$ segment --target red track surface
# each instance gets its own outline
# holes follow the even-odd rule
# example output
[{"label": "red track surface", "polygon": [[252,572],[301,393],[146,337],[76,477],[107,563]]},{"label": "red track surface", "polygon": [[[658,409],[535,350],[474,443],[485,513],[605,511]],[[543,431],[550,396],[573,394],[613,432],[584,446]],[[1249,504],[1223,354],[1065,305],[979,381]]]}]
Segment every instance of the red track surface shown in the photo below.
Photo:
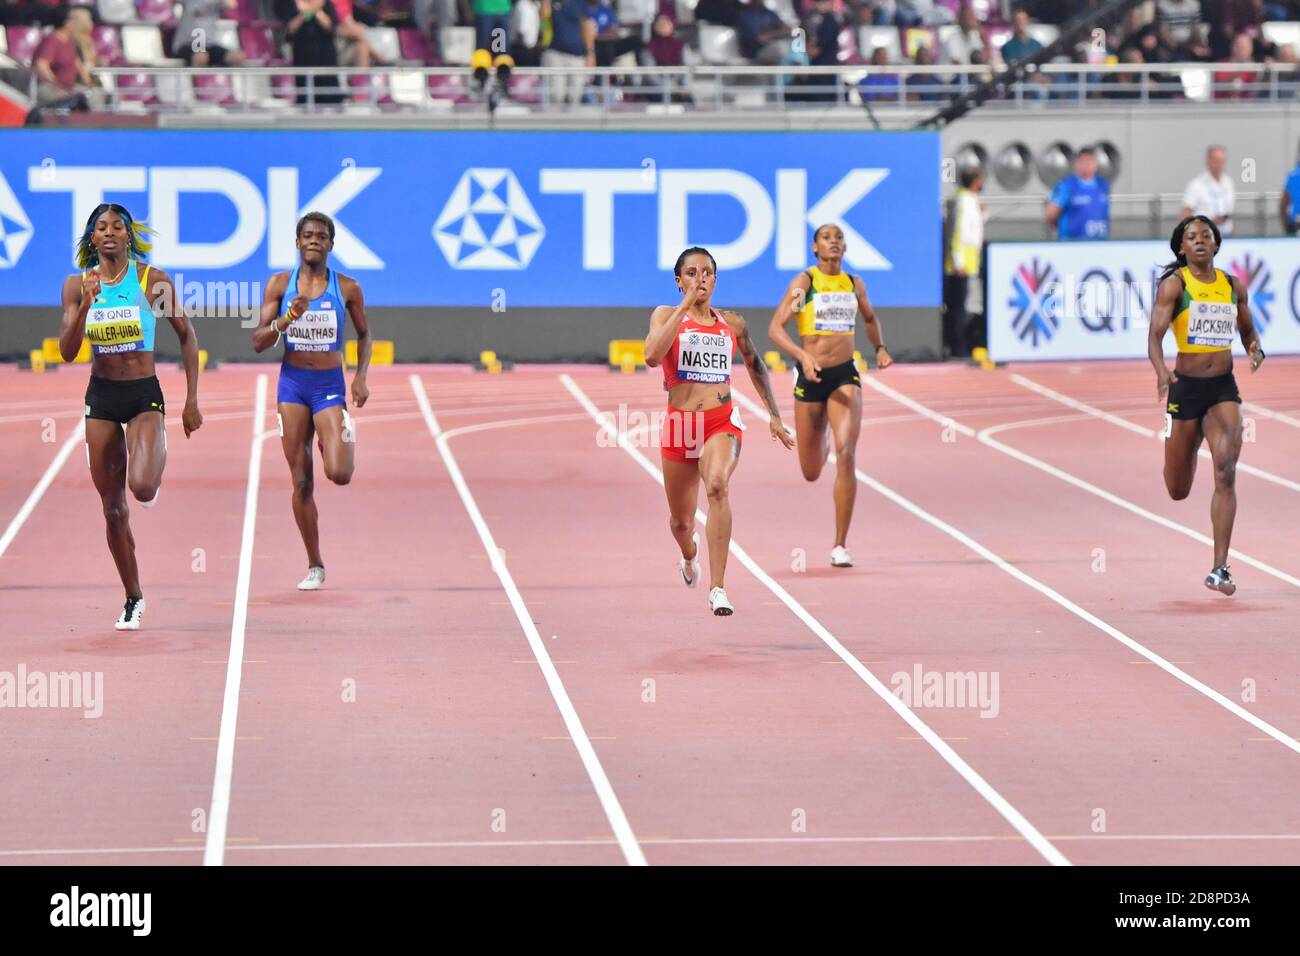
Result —
[{"label": "red track surface", "polygon": [[[1162,426],[1149,369],[1135,362],[980,371],[951,366],[899,367],[871,378],[921,407],[868,387],[858,470],[904,498],[908,508],[863,484],[850,542],[858,567],[830,569],[832,467],[812,486],[748,408],[745,451],[732,485],[735,541],[769,577],[771,588],[733,554],[727,576],[736,616],[717,620],[677,576],[661,489],[627,451],[610,445],[559,377],[564,373],[604,412],[661,410],[658,379],[587,368],[525,367],[498,377],[447,368],[376,368],[370,406],[358,412],[358,473],[345,489],[317,482],[328,583],[318,594],[293,589],[305,566],[274,422],[274,369],[227,366],[203,378],[204,428],[187,443],[175,421],[160,506],[131,512],[149,611],[138,634],[111,630],[121,599],[81,448],[74,448],[0,560],[6,622],[0,672],[103,672],[103,716],[90,720],[77,709],[0,709],[0,863],[200,863],[234,864],[481,863],[773,863],[1300,863],[1299,557],[1296,553],[1300,426],[1246,407],[1256,432],[1241,461],[1281,480],[1240,472],[1236,546],[1234,599],[1203,589],[1211,549],[1156,518],[1208,535],[1209,462],[1187,502],[1169,502],[1162,489],[1160,443],[1029,389],[1014,374],[1150,430]],[[8,526],[77,424],[85,375],[69,368],[45,376],[0,369],[0,534]],[[984,672],[998,677],[997,716],[982,718],[978,706],[914,707],[926,731],[908,725],[823,638],[838,642],[889,691],[897,672]],[[236,602],[257,375],[270,374],[246,614]],[[1298,420],[1297,361],[1272,359],[1258,376],[1240,375],[1246,400]],[[418,375],[465,485],[504,559],[493,563],[417,402],[410,375]],[[227,694],[227,652],[244,624],[240,694]],[[539,664],[504,585],[512,581],[545,652]],[[223,708],[234,737],[228,790],[218,764]],[[1066,416],[985,436],[1040,463],[1018,459],[976,437],[983,428]],[[208,837],[215,795],[229,806],[225,844]],[[177,396],[182,378],[167,369],[163,389]],[[952,751],[947,760],[927,738],[931,729]]]}]

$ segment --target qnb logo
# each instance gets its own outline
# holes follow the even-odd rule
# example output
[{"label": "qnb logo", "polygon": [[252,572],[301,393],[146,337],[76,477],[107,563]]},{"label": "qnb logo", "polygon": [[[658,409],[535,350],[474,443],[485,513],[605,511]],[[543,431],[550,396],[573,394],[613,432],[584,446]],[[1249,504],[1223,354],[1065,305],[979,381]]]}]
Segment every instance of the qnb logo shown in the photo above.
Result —
[{"label": "qnb logo", "polygon": [[1053,299],[1057,290],[1055,271],[1051,264],[1034,259],[1030,262],[1021,264],[1012,277],[1012,295],[1008,304],[1014,311],[1012,326],[1018,337],[1023,341],[1027,341],[1035,348],[1051,340],[1059,327],[1059,310],[1055,307]]},{"label": "qnb logo", "polygon": [[525,269],[545,237],[545,229],[514,173],[507,169],[471,168],[463,174],[433,227],[433,235],[449,264],[455,269]]},{"label": "qnb logo", "polygon": [[1275,299],[1275,292],[1270,289],[1271,273],[1263,260],[1248,253],[1240,260],[1231,262],[1229,270],[1247,289],[1249,306],[1253,323],[1259,333],[1264,334],[1272,320],[1271,309]]},{"label": "qnb logo", "polygon": [[34,234],[33,226],[2,173],[0,173],[0,268],[11,268],[16,264]]}]

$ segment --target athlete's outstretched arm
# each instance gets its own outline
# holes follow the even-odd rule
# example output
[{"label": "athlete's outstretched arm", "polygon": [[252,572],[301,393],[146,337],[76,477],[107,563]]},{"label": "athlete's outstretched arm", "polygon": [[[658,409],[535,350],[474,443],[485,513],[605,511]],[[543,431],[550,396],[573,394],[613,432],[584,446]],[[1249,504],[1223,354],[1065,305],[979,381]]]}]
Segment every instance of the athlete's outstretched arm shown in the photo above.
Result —
[{"label": "athlete's outstretched arm", "polygon": [[360,285],[356,280],[346,276],[340,276],[340,283],[347,309],[357,334],[358,364],[352,383],[352,396],[355,406],[359,408],[365,404],[369,394],[366,378],[371,359],[372,340],[365,311],[363,296]]},{"label": "athlete's outstretched arm", "polygon": [[892,365],[893,361],[884,344],[883,337],[883,328],[868,298],[865,286],[860,277],[855,275],[853,280],[859,311],[864,321],[865,332],[874,349],[878,369],[882,370]]},{"label": "athlete's outstretched arm", "polygon": [[84,337],[86,317],[93,302],[100,292],[100,281],[98,269],[94,268],[83,276],[69,275],[63,284],[62,295],[63,313],[60,330],[60,352],[64,362],[72,362],[80,350]]},{"label": "athlete's outstretched arm", "polygon": [[805,378],[811,382],[820,382],[820,368],[815,361],[790,335],[786,327],[791,318],[802,308],[805,297],[810,287],[810,280],[807,273],[799,273],[790,283],[769,324],[769,338],[777,348],[800,364]]},{"label": "athlete's outstretched arm", "polygon": [[1180,276],[1174,274],[1166,278],[1159,286],[1155,304],[1151,312],[1148,339],[1148,357],[1156,371],[1158,382],[1158,398],[1161,402],[1165,400],[1170,382],[1177,380],[1177,374],[1166,367],[1163,350],[1163,339],[1170,326],[1175,308],[1183,292],[1184,284]]},{"label": "athlete's outstretched arm", "polygon": [[260,353],[276,344],[288,324],[279,321],[281,314],[281,304],[287,287],[288,273],[278,273],[271,276],[265,285],[263,302],[260,311],[259,322],[253,333],[253,345],[256,353]]},{"label": "athlete's outstretched arm", "polygon": [[788,448],[794,448],[794,439],[782,423],[769,372],[762,358],[757,352],[752,343],[745,320],[739,313],[727,312],[724,316],[733,333],[753,384],[762,397],[769,413],[769,426],[773,438],[779,440]]},{"label": "athlete's outstretched arm", "polygon": [[1250,312],[1246,285],[1233,275],[1230,280],[1237,294],[1237,323],[1242,342],[1251,360],[1251,372],[1256,371],[1265,358]]},{"label": "athlete's outstretched arm", "polygon": [[187,381],[187,396],[182,415],[182,424],[187,438],[202,425],[202,417],[198,405],[199,351],[196,333],[188,316],[178,298],[171,278],[162,269],[150,268],[150,286],[147,295],[156,316],[165,316],[177,334]]}]

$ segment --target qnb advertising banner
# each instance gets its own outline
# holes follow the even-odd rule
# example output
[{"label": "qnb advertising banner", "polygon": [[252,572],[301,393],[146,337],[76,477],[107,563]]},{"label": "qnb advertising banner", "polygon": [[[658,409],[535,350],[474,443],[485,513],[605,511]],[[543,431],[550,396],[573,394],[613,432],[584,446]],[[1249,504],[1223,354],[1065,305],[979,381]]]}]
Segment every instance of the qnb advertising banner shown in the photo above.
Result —
[{"label": "qnb advertising banner", "polygon": [[[1109,241],[1105,242],[993,243],[987,248],[986,311],[990,357],[998,361],[1061,359],[1146,358],[1150,315],[1164,264],[1174,258],[1166,241]],[[1217,268],[1238,278],[1247,289],[1250,312],[1266,353],[1300,353],[1300,239],[1228,238],[1214,261]],[[1171,331],[1164,342],[1167,357],[1177,353]],[[1235,339],[1234,353],[1244,355],[1239,336]]]},{"label": "qnb advertising banner", "polygon": [[57,303],[61,279],[72,269],[72,249],[90,211],[100,201],[120,202],[155,229],[153,261],[201,291],[256,282],[295,264],[294,223],[307,210],[322,210],[336,221],[335,265],[361,280],[369,304],[395,306],[650,306],[677,300],[671,269],[683,247],[706,245],[719,261],[719,304],[777,303],[792,273],[809,265],[812,229],[830,220],[845,227],[848,268],[863,275],[874,303],[881,306],[935,306],[939,303],[939,137],[932,133],[462,133],[410,132],[0,131],[0,303],[27,305]]}]

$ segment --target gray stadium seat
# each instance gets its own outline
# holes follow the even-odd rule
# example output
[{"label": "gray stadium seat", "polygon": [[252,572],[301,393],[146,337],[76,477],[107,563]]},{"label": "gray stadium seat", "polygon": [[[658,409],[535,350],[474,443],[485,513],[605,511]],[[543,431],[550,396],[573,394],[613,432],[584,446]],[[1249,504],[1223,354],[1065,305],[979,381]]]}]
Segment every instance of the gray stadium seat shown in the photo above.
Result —
[{"label": "gray stadium seat", "polygon": [[365,33],[370,46],[378,58],[385,63],[395,63],[402,59],[398,34],[395,28],[384,26],[366,27]]},{"label": "gray stadium seat", "polygon": [[704,63],[714,65],[742,64],[746,62],[740,53],[738,36],[734,28],[702,23],[699,26],[699,49]]},{"label": "gray stadium seat", "polygon": [[237,21],[231,20],[219,20],[211,38],[212,43],[230,51],[239,51],[241,47],[238,29],[239,25]]},{"label": "gray stadium seat", "polygon": [[675,0],[675,4],[676,20],[679,25],[689,24],[695,21],[694,11],[699,0]]},{"label": "gray stadium seat", "polygon": [[181,61],[169,60],[164,54],[161,33],[159,27],[153,24],[125,24],[121,30],[121,38],[124,57],[130,65],[166,65]]},{"label": "gray stadium seat", "polygon": [[1037,40],[1045,49],[1059,37],[1060,32],[1059,27],[1049,24],[1031,24],[1028,29],[1028,33],[1032,39]]},{"label": "gray stadium seat", "polygon": [[869,61],[875,48],[883,46],[887,51],[891,63],[898,63],[902,61],[902,55],[899,31],[893,27],[863,25],[858,27],[858,45],[861,56]]},{"label": "gray stadium seat", "polygon": [[108,23],[121,24],[137,21],[137,12],[134,0],[97,0],[97,10],[101,21]]},{"label": "gray stadium seat", "polygon": [[441,28],[439,37],[442,61],[449,65],[468,65],[474,52],[476,40],[474,27],[461,27],[457,26]]},{"label": "gray stadium seat", "polygon": [[1292,46],[1300,54],[1300,22],[1294,21],[1270,21],[1262,24],[1262,31],[1264,39],[1280,46]]}]

